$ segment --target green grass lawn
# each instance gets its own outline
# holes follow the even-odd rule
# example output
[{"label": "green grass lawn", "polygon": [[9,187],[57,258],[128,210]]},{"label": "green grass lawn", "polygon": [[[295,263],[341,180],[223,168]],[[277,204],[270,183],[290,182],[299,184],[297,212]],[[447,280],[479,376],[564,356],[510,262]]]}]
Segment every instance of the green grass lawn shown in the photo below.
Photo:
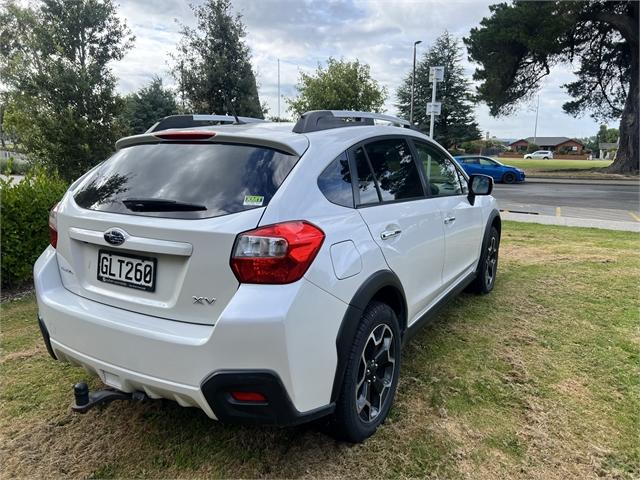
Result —
[{"label": "green grass lawn", "polygon": [[504,158],[497,159],[502,163],[518,167],[526,171],[546,172],[551,171],[583,170],[608,167],[613,162],[606,160],[552,160],[532,159],[532,160]]},{"label": "green grass lawn", "polygon": [[2,305],[0,373],[0,448],[3,477],[169,477],[174,478],[235,477],[464,478],[639,478],[640,472],[640,332],[639,328],[640,240],[637,234],[602,230],[556,227],[505,222],[498,280],[493,294],[482,297],[464,294],[452,302],[404,351],[400,385],[396,403],[386,424],[366,443],[354,446],[334,441],[313,425],[289,429],[228,426],[211,421],[198,409],[185,409],[172,402],[133,403],[121,402],[80,416],[69,413],[72,384],[87,375],[80,369],[49,359],[36,325],[36,306],[32,297]]}]

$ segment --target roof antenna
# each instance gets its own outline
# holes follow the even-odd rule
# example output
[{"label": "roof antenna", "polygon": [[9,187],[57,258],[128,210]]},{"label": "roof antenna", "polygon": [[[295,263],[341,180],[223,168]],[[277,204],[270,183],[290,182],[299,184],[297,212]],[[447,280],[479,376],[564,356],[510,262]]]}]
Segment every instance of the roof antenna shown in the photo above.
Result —
[{"label": "roof antenna", "polygon": [[226,91],[225,91],[221,89],[219,91],[223,96],[226,105],[228,110],[231,110],[231,112],[235,119],[235,124],[245,124],[245,122],[240,121],[239,117],[237,115],[234,107],[232,102],[229,102],[228,95],[227,97]]}]

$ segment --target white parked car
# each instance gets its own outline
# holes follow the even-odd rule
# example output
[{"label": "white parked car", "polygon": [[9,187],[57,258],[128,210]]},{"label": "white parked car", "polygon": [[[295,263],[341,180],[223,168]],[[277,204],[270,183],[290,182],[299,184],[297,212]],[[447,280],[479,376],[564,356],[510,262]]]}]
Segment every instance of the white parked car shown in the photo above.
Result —
[{"label": "white parked car", "polygon": [[34,270],[40,325],[47,348],[54,358],[80,365],[99,376],[108,389],[89,394],[85,384],[76,385],[74,410],[84,412],[97,404],[116,399],[164,398],[202,409],[209,417],[225,421],[292,425],[330,415],[338,436],[358,443],[374,433],[390,411],[397,385],[403,344],[448,299],[466,287],[483,294],[492,291],[496,277],[501,223],[489,176],[466,174],[442,147],[398,118],[360,112],[317,111],[304,114],[296,125],[268,122],[194,127],[208,121],[206,116],[168,117],[146,133],[118,140],[116,153],[75,182],[50,215],[51,244],[36,262]]},{"label": "white parked car", "polygon": [[532,153],[524,155],[524,159],[553,159],[553,152],[548,150],[539,150]]}]

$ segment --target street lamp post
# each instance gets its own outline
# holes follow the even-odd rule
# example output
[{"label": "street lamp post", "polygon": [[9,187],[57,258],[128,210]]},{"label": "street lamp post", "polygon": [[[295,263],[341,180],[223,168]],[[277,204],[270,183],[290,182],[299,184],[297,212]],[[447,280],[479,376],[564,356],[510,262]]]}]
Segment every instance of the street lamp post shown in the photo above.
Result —
[{"label": "street lamp post", "polygon": [[413,47],[413,68],[411,88],[410,114],[410,122],[413,126],[414,99],[415,85],[416,61],[416,48],[418,44],[423,42],[420,40],[414,42]]}]

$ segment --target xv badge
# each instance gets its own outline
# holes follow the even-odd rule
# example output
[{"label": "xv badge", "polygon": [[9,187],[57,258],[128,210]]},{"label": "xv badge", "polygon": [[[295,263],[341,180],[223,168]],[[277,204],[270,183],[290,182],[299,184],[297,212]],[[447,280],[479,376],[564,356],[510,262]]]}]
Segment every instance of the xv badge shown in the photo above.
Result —
[{"label": "xv badge", "polygon": [[196,304],[200,304],[204,305],[206,301],[206,304],[211,305],[217,300],[214,298],[208,299],[210,298],[206,297],[193,296],[193,303]]}]

